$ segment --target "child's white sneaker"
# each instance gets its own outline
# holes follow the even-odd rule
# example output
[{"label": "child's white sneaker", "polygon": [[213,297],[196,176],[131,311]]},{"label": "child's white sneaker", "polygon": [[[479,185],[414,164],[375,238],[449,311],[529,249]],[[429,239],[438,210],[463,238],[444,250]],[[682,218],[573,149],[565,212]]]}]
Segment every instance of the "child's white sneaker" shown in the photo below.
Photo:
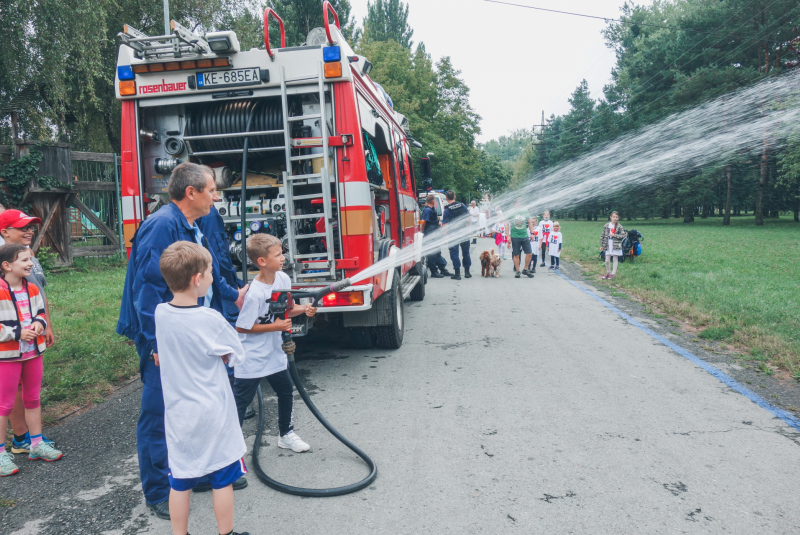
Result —
[{"label": "child's white sneaker", "polygon": [[18,473],[19,470],[17,465],[13,461],[14,455],[8,452],[4,451],[3,453],[0,453],[0,477],[9,476]]},{"label": "child's white sneaker", "polygon": [[278,448],[289,449],[298,453],[310,450],[310,446],[301,439],[297,434],[291,431],[278,439]]},{"label": "child's white sneaker", "polygon": [[63,458],[63,453],[42,440],[37,446],[31,448],[28,458],[31,460],[43,460],[49,462],[53,462]]}]

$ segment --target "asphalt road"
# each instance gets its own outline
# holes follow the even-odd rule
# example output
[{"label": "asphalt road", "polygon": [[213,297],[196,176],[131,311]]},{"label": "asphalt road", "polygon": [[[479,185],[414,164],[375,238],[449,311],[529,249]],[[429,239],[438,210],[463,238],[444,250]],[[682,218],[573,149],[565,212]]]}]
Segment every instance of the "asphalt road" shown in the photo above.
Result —
[{"label": "asphalt road", "polygon": [[[800,464],[800,432],[656,340],[559,275],[540,271],[534,279],[515,279],[508,260],[499,279],[430,280],[424,303],[407,303],[404,347],[397,351],[346,349],[337,337],[301,341],[298,365],[316,404],[337,428],[365,450],[378,463],[378,480],[369,488],[351,496],[309,500],[281,494],[264,487],[251,471],[248,488],[236,493],[236,529],[253,535],[273,533],[417,534],[422,533],[800,533]],[[57,464],[21,462],[22,474],[0,481],[0,496],[17,499],[15,508],[0,507],[0,532],[15,535],[81,533],[103,534],[170,533],[169,524],[152,516],[144,507],[137,476],[134,437],[139,388],[135,382],[103,404],[53,430],[68,456]],[[364,463],[325,432],[298,399],[295,411],[297,433],[313,447],[308,454],[292,454],[276,448],[275,401],[268,387],[269,430],[261,456],[262,465],[277,479],[300,486],[336,486],[365,477]],[[209,494],[193,496],[190,531],[193,535],[216,534]],[[637,321],[658,330],[658,323],[631,309]],[[472,248],[475,260],[488,240]],[[253,421],[244,428],[252,445]]]}]

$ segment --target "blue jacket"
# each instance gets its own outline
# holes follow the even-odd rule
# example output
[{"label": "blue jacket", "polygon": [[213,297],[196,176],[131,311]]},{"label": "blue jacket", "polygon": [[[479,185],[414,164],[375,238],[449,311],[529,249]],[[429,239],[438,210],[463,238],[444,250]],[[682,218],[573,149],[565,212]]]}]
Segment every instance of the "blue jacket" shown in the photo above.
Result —
[{"label": "blue jacket", "polygon": [[[210,214],[197,220],[197,224],[206,238],[208,239],[210,248],[219,265],[219,272],[229,286],[236,288],[243,288],[243,281],[237,277],[237,273],[229,254],[229,241],[225,231],[223,219],[215,207],[212,206]],[[234,302],[222,298],[221,294],[215,291],[212,298],[211,307],[217,310],[221,310],[224,318],[233,324],[237,320],[239,311]]]},{"label": "blue jacket", "polygon": [[[171,300],[173,296],[160,272],[159,263],[161,254],[169,245],[182,240],[195,242],[195,233],[183,214],[173,202],[146,218],[132,240],[132,245],[123,292],[120,314],[116,332],[131,339],[135,342],[140,359],[140,371],[143,381],[153,387],[160,388],[160,377],[150,357],[153,352],[158,352],[155,334],[154,312],[157,305]],[[228,284],[220,274],[220,268],[214,251],[209,245],[208,239],[203,237],[204,246],[212,253],[213,287],[214,296],[220,296],[222,300],[235,302],[238,297],[237,289]]]}]

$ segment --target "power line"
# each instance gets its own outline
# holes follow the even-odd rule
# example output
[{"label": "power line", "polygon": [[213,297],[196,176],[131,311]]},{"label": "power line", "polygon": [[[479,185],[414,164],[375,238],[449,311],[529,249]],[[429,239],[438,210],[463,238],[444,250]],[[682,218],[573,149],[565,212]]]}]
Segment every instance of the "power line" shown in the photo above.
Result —
[{"label": "power line", "polygon": [[[653,100],[643,104],[637,108],[628,110],[627,113],[632,116],[648,108],[665,97],[677,91],[688,78],[677,84]],[[715,63],[723,62],[741,50],[745,43],[740,44],[720,58]],[[772,25],[764,27],[763,35],[767,34],[784,22],[782,18],[774,21]],[[641,88],[656,76],[673,65],[673,61],[663,68],[652,76],[646,81],[632,90],[635,91]],[[703,52],[684,62],[678,69],[679,71],[703,54]],[[582,125],[576,125],[562,131],[557,134],[559,138],[563,135],[576,129]],[[563,145],[559,145],[558,148],[568,148],[576,145],[579,142],[574,142]],[[743,11],[743,9],[750,4],[746,4],[743,8],[738,11],[723,24]],[[702,41],[679,56],[675,61],[679,59],[696,46],[703,42]],[[644,93],[644,90],[636,94],[630,96],[628,100]],[[789,12],[782,17],[790,16],[793,13]],[[773,0],[769,5],[773,4],[778,0]],[[746,21],[736,27],[739,27],[747,22]],[[760,38],[758,42],[764,42]],[[648,87],[653,87],[651,83]]]},{"label": "power line", "polygon": [[764,40],[754,37],[746,37],[729,34],[723,34],[716,32],[707,32],[700,30],[684,28],[673,26],[648,23],[626,21],[625,20],[584,14],[557,10],[508,2],[497,0],[484,0],[485,2],[535,10],[594,19],[609,22],[614,22],[636,26],[643,26],[697,33],[708,35],[715,35],[737,39],[764,42],[780,43],[782,41],[770,40]]}]

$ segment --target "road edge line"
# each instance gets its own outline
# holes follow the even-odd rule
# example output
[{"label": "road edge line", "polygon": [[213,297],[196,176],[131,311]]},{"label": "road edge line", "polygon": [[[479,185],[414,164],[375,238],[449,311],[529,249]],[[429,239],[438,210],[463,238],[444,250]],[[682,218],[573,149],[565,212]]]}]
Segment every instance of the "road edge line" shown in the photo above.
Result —
[{"label": "road edge line", "polygon": [[630,324],[640,329],[649,336],[688,360],[692,362],[716,378],[730,388],[746,397],[751,401],[762,408],[767,410],[790,426],[800,431],[800,420],[786,411],[775,406],[762,397],[717,368],[686,349],[678,345],[644,325],[591,290],[579,284],[559,271],[558,275],[577,288],[605,306]]}]

